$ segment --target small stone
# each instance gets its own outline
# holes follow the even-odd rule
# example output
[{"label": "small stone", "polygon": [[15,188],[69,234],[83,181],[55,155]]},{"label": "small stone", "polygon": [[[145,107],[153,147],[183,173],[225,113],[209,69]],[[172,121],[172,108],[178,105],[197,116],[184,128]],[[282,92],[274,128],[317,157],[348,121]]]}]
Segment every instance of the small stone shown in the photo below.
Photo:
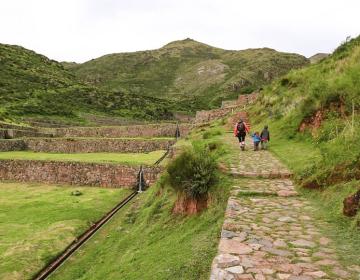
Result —
[{"label": "small stone", "polygon": [[263,274],[267,275],[271,275],[271,274],[275,273],[275,270],[267,268],[262,268],[261,270]]},{"label": "small stone", "polygon": [[313,278],[309,276],[304,275],[302,276],[291,276],[287,279],[292,280],[312,280]]},{"label": "small stone", "polygon": [[283,222],[291,223],[296,221],[296,220],[290,217],[286,216],[278,218],[278,221]]},{"label": "small stone", "polygon": [[254,280],[254,277],[250,274],[239,274],[241,275],[236,275],[236,280]]},{"label": "small stone", "polygon": [[220,242],[219,249],[221,252],[228,253],[232,254],[231,253],[240,255],[247,254],[251,253],[253,250],[250,246],[247,245],[236,241],[231,239],[221,239]]},{"label": "small stone", "polygon": [[317,261],[315,264],[317,265],[326,266],[336,265],[337,263],[337,261],[332,260],[328,259],[324,259],[324,260]]},{"label": "small stone", "polygon": [[231,273],[237,275],[237,274],[241,274],[245,271],[244,270],[242,266],[232,266],[234,267],[229,267],[225,269],[227,271]]},{"label": "small stone", "polygon": [[290,243],[295,246],[303,247],[307,247],[312,248],[316,247],[316,244],[314,242],[306,240],[300,239],[292,242],[290,242]]},{"label": "small stone", "polygon": [[280,190],[282,191],[278,191],[277,194],[278,196],[283,197],[287,197],[296,196],[299,194],[295,191],[285,190]]},{"label": "small stone", "polygon": [[290,279],[288,278],[292,275],[288,274],[278,273],[277,276],[278,279],[283,280]]},{"label": "small stone", "polygon": [[286,257],[287,256],[292,256],[292,253],[288,251],[276,249],[274,248],[269,248],[265,247],[263,248],[262,249],[262,250],[272,254],[275,255]]},{"label": "small stone", "polygon": [[303,274],[310,276],[311,276],[315,278],[322,278],[328,275],[325,272],[321,271],[315,271],[313,272],[307,272]]},{"label": "small stone", "polygon": [[331,241],[331,240],[325,237],[321,237],[319,240],[319,243],[324,246],[327,246]]},{"label": "small stone", "polygon": [[260,274],[255,274],[255,280],[266,280],[266,277],[264,275]]},{"label": "small stone", "polygon": [[224,268],[238,265],[240,262],[240,261],[239,257],[229,254],[221,254],[217,256],[215,260],[219,268]]},{"label": "small stone", "polygon": [[347,278],[351,275],[348,272],[341,269],[337,267],[335,267],[332,271],[333,273],[342,278]]},{"label": "small stone", "polygon": [[287,247],[287,245],[285,241],[280,239],[278,239],[274,242],[274,246],[277,247]]},{"label": "small stone", "polygon": [[221,232],[221,238],[228,238],[230,239],[236,236],[238,236],[236,233],[228,230],[223,229]]}]

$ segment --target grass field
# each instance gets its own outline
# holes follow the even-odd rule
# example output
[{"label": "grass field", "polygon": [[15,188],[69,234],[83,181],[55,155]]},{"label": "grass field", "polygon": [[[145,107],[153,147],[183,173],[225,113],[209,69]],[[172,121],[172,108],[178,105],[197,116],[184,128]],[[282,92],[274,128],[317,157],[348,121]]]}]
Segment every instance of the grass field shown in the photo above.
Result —
[{"label": "grass field", "polygon": [[[94,222],[130,193],[128,189],[110,189],[75,187],[54,186],[35,184],[13,183],[0,183],[0,279],[28,279],[61,251]],[[79,190],[83,194],[77,197],[70,194],[75,190]]]},{"label": "grass field", "polygon": [[27,151],[0,152],[0,159],[34,160],[51,161],[65,161],[84,162],[107,163],[119,164],[134,165],[138,165],[142,164],[147,165],[152,165],[163,155],[165,151],[159,150],[161,151],[155,151],[148,153],[77,153],[71,154],[51,153],[47,153]]}]

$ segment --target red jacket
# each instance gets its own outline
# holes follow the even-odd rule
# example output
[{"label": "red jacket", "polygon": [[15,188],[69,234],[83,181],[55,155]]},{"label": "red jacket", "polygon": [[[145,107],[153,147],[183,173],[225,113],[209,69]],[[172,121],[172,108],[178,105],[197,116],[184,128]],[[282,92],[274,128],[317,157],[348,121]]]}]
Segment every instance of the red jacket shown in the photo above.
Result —
[{"label": "red jacket", "polygon": [[[237,126],[238,128],[238,123],[236,123],[234,129],[234,136],[238,137],[236,136],[238,136],[238,131]],[[243,122],[244,124],[246,133],[249,133],[250,129],[250,127],[244,122]]]}]

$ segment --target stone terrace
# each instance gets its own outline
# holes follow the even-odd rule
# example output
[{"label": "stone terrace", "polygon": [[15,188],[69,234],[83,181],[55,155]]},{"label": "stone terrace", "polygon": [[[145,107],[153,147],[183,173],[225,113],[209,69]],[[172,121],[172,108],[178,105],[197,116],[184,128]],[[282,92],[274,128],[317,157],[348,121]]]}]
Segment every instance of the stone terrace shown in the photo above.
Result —
[{"label": "stone terrace", "polygon": [[[233,157],[231,172],[244,177],[252,177],[238,180],[237,184],[232,189],[225,214],[217,256],[214,259],[211,270],[210,280],[233,280],[237,279],[262,280],[282,279],[297,280],[328,279],[359,279],[359,267],[352,267],[346,268],[340,263],[332,241],[324,235],[326,224],[314,219],[314,208],[304,199],[298,195],[291,180],[282,178],[291,174],[284,166],[267,151],[253,151],[248,147],[247,151],[241,152],[237,146],[236,139],[231,139],[229,135],[227,140],[231,142],[237,155]],[[265,179],[260,177],[272,177],[274,179]]]}]

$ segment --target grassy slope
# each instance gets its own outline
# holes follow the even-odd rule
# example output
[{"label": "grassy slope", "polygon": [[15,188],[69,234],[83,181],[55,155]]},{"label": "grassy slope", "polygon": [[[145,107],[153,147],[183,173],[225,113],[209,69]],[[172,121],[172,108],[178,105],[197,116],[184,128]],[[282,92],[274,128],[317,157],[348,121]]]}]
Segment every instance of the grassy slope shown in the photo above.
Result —
[{"label": "grassy slope", "polygon": [[111,54],[80,64],[66,66],[79,77],[89,83],[99,86],[104,89],[113,91],[123,89],[127,92],[139,94],[143,93],[149,96],[153,96],[180,101],[177,105],[178,110],[193,110],[218,106],[221,99],[235,98],[239,93],[253,90],[263,85],[272,79],[286,73],[291,69],[300,67],[306,64],[307,60],[302,56],[294,54],[280,53],[270,49],[252,49],[240,51],[229,51],[209,46],[190,39],[176,41],[156,50],[127,53]]},{"label": "grassy slope", "polygon": [[172,117],[167,109],[170,105],[168,102],[151,97],[143,97],[139,95],[126,94],[121,91],[113,92],[107,92],[79,82],[71,72],[66,70],[61,64],[36,53],[18,46],[0,44],[0,101],[2,105],[0,112],[0,119],[15,119],[32,116],[54,118],[59,120],[66,119],[71,119],[78,122],[84,121],[80,113],[90,113],[104,115],[113,115],[123,117],[146,119],[160,119]]},{"label": "grassy slope", "polygon": [[0,159],[36,160],[42,160],[47,161],[51,160],[58,161],[66,161],[85,162],[108,163],[120,164],[133,165],[141,165],[139,164],[151,165],[155,163],[166,151],[155,151],[148,153],[76,153],[72,154],[52,153],[47,153],[27,151],[0,152]]},{"label": "grassy slope", "polygon": [[[177,279],[181,280],[194,279],[208,279],[212,260],[217,251],[218,240],[230,189],[233,179],[223,176],[217,186],[212,189],[210,208],[196,216],[187,217],[170,214],[176,198],[173,190],[165,184],[163,180],[136,198],[133,203],[124,209],[78,252],[49,279],[104,279],[104,275],[109,279]],[[221,135],[214,136],[204,141],[212,141],[221,139]],[[202,132],[195,134],[190,138],[201,139]],[[182,140],[182,145],[188,145],[187,141]],[[222,160],[226,159],[226,154]]]},{"label": "grassy slope", "polygon": [[[1,238],[0,247],[0,279],[27,279],[42,267],[69,244],[91,224],[98,219],[130,192],[124,189],[109,189],[55,186],[18,183],[0,183],[0,234]],[[72,196],[71,191],[80,190],[84,194],[80,196]]]}]

